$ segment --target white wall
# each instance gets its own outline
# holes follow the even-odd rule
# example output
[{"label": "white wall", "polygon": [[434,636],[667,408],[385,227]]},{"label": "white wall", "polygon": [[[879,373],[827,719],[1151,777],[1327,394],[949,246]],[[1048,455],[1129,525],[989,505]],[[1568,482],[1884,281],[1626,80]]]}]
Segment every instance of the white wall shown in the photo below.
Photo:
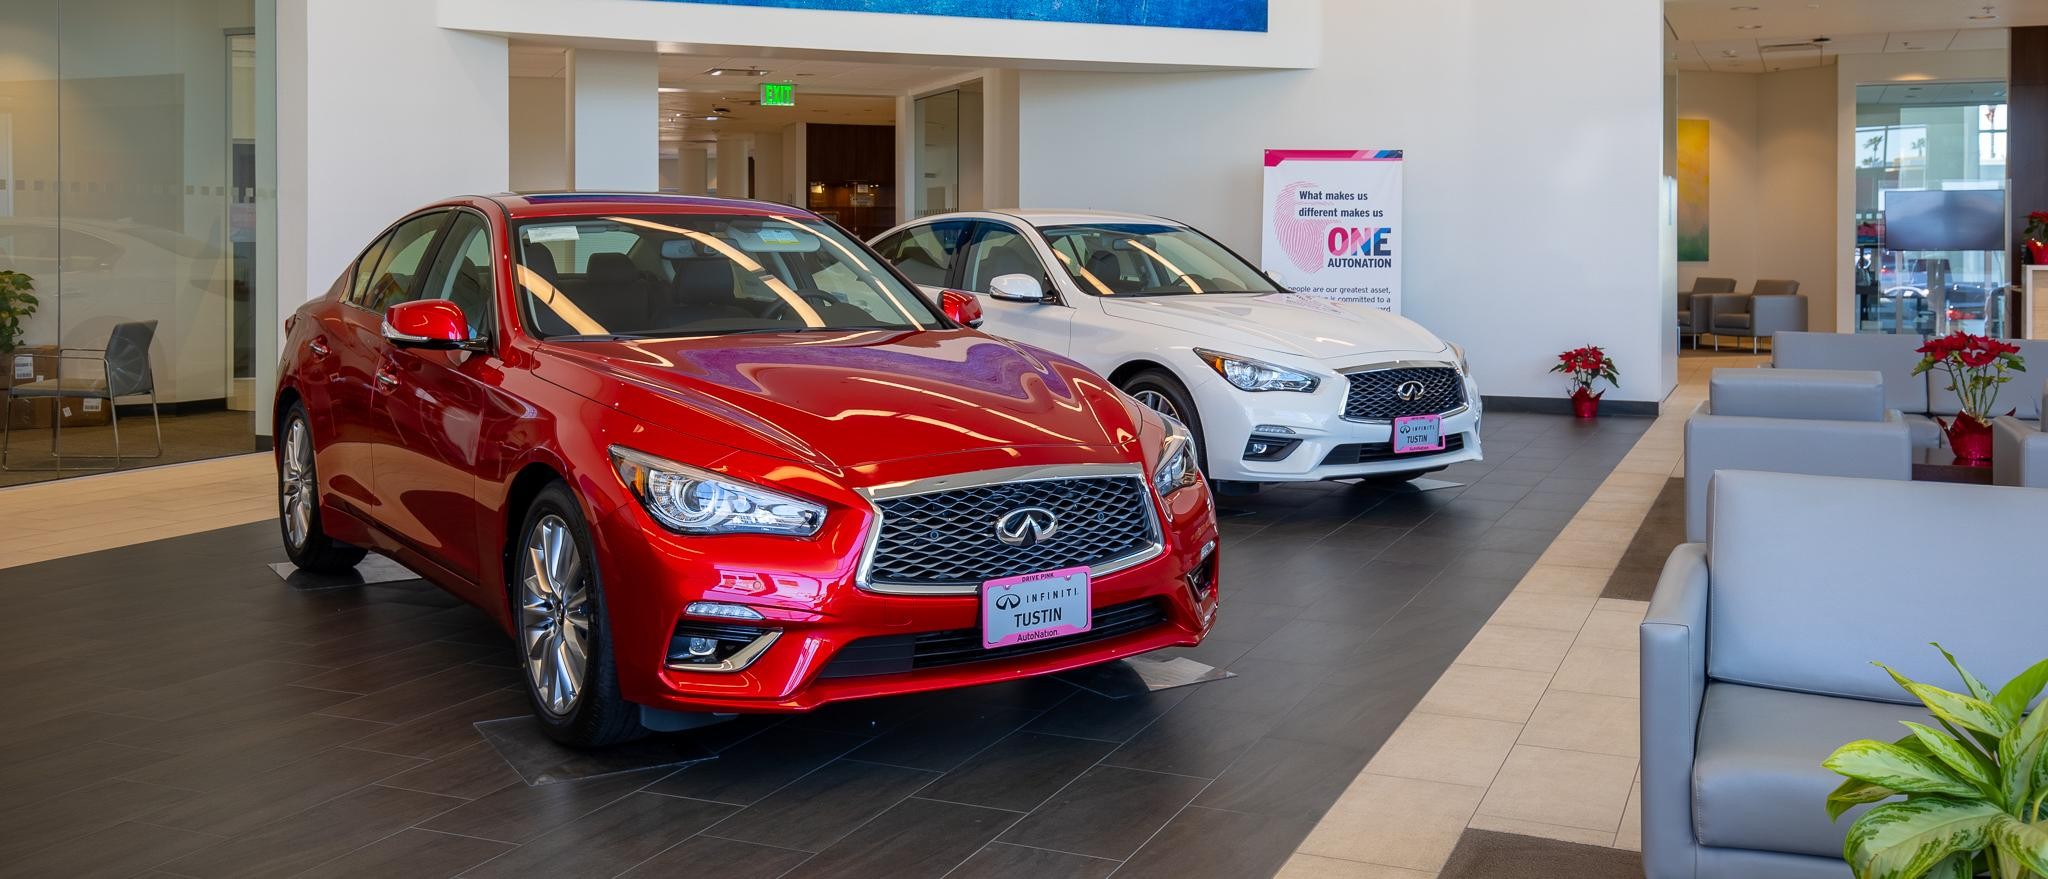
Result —
[{"label": "white wall", "polygon": [[521,191],[559,190],[568,188],[569,178],[565,83],[563,78],[514,76],[509,81],[509,188]]},{"label": "white wall", "polygon": [[651,51],[603,51],[577,48],[568,50],[566,69],[569,187],[584,190],[655,191],[659,189],[659,74],[656,54]]},{"label": "white wall", "polygon": [[808,207],[808,148],[806,123],[792,123],[783,127],[780,134],[782,159],[781,173],[785,190],[788,196],[787,203],[802,207]]},{"label": "white wall", "polygon": [[1155,74],[1019,72],[1019,187],[1023,205],[1131,210],[1168,215],[1201,226],[1249,256],[1258,252],[1263,148],[1405,148],[1406,313],[1467,348],[1486,394],[1555,398],[1564,385],[1547,371],[1559,351],[1589,342],[1606,346],[1624,371],[1624,385],[1608,399],[1658,402],[1676,374],[1663,344],[1676,306],[1660,263],[1663,132],[1662,9],[1657,0],[1582,0],[1565,16],[1553,6],[1481,0],[1349,0],[1325,5],[1320,68],[1304,71]]},{"label": "white wall", "polygon": [[678,151],[678,175],[677,188],[679,193],[685,195],[706,195],[709,189],[711,159],[706,148],[685,146]]},{"label": "white wall", "polygon": [[[449,31],[435,27],[432,7],[409,0],[356,0],[347,4],[302,0],[280,0],[278,11],[279,296],[281,314],[288,315],[304,301],[325,292],[368,239],[405,212],[448,195],[503,191],[509,180],[507,44],[504,37]],[[365,63],[365,47],[375,47],[375,63]]]},{"label": "white wall", "polygon": [[1709,261],[1680,261],[1678,267],[1680,289],[1690,289],[1696,277],[1734,277],[1742,290],[1756,279],[1756,224],[1759,214],[1758,91],[1762,75],[1681,71],[1678,80],[1678,119],[1704,119],[1708,124],[1708,161]]}]

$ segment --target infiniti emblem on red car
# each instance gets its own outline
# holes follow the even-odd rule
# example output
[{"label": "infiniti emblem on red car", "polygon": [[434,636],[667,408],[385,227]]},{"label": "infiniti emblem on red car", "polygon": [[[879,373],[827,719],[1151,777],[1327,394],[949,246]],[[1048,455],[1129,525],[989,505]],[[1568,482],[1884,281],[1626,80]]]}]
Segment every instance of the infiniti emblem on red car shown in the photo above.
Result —
[{"label": "infiniti emblem on red car", "polygon": [[1059,531],[1056,515],[1048,509],[1033,506],[1015,509],[997,519],[993,531],[1000,542],[1013,547],[1028,548],[1053,537]]},{"label": "infiniti emblem on red car", "polygon": [[1398,385],[1395,391],[1397,397],[1402,401],[1411,402],[1417,401],[1423,398],[1427,391],[1425,384],[1418,380],[1411,379]]}]

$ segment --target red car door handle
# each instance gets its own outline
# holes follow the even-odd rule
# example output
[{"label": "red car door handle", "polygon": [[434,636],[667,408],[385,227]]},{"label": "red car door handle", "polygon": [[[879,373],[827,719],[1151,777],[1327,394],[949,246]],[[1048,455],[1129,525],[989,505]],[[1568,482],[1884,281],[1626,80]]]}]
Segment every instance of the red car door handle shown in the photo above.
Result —
[{"label": "red car door handle", "polygon": [[382,387],[388,389],[397,387],[398,379],[394,373],[388,370],[380,370],[375,377],[376,382]]},{"label": "red car door handle", "polygon": [[322,339],[316,338],[308,342],[308,348],[315,356],[322,357],[328,356],[330,352],[329,348]]}]

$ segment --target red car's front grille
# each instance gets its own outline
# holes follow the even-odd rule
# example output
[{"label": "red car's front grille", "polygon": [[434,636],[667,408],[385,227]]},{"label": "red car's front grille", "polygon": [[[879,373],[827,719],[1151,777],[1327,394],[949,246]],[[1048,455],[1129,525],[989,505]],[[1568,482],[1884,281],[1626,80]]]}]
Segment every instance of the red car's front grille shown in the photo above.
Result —
[{"label": "red car's front grille", "polygon": [[877,636],[857,640],[840,649],[819,673],[820,678],[840,678],[902,673],[930,668],[1021,656],[1133,634],[1163,623],[1167,618],[1159,599],[1151,598],[1095,609],[1091,629],[1084,633],[984,650],[979,629],[968,628],[909,635]]},{"label": "red car's front grille", "polygon": [[[1144,479],[1134,476],[1079,477],[1003,483],[884,499],[876,503],[882,519],[869,572],[870,583],[903,586],[974,586],[991,579],[1065,568],[1103,564],[1137,555],[1158,545],[1159,538]],[[1049,511],[1058,527],[1050,536],[1026,546],[1007,545],[997,536],[997,519],[1025,507]]]}]

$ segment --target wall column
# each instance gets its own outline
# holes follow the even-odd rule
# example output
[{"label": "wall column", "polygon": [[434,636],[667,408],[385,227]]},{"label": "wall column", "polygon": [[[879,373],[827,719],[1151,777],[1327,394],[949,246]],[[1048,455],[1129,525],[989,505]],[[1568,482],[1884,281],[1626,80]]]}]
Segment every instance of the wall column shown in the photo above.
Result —
[{"label": "wall column", "polygon": [[718,139],[716,182],[718,196],[726,198],[747,198],[749,190],[748,158],[751,154],[751,136],[743,134],[720,134]]},{"label": "wall column", "polygon": [[656,53],[572,49],[567,52],[565,101],[568,139],[569,184],[573,188],[585,190],[657,191],[659,187],[659,152],[658,57]]},{"label": "wall column", "polygon": [[700,147],[684,147],[679,150],[677,186],[680,195],[706,195],[709,191],[709,179],[708,166],[710,160],[707,149]]},{"label": "wall column", "polygon": [[[2012,28],[2011,34],[2008,100],[2008,168],[2014,239],[2023,239],[2027,213],[2048,209],[2048,151],[2040,147],[2048,141],[2048,26]],[[2021,279],[2021,262],[2016,251],[2012,260],[2015,282]]]}]

